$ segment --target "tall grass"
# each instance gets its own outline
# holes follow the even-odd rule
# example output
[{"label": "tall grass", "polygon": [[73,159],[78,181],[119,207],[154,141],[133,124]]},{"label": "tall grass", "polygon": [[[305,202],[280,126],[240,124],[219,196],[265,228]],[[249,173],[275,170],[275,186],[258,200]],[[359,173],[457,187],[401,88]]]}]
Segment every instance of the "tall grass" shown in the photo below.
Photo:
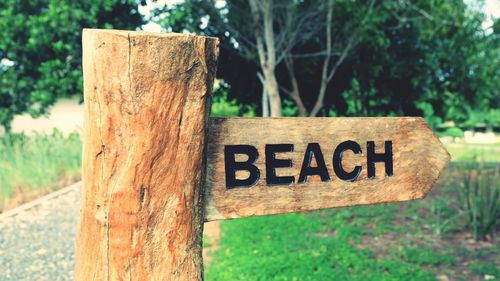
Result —
[{"label": "tall grass", "polygon": [[481,165],[476,169],[469,169],[463,173],[462,181],[458,189],[458,194],[462,209],[467,214],[468,220],[468,225],[473,235],[474,239],[478,240],[483,239],[491,239],[490,236],[495,234],[498,227],[500,227],[500,183],[499,168],[498,164],[494,169],[487,169]]},{"label": "tall grass", "polygon": [[39,195],[76,180],[80,177],[81,157],[81,149],[82,145],[80,135],[76,133],[65,136],[60,132],[56,130],[51,134],[47,135],[42,135],[26,136],[22,134],[13,134],[0,137],[0,209],[7,204],[9,200],[16,196],[23,196],[23,194],[36,193]]}]

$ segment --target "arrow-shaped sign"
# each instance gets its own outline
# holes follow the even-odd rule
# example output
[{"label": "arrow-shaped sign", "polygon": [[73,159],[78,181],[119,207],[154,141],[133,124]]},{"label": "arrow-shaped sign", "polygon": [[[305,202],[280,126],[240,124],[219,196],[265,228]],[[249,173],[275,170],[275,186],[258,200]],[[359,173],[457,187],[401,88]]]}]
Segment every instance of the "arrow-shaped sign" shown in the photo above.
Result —
[{"label": "arrow-shaped sign", "polygon": [[450,159],[449,154],[422,118],[414,117],[394,118],[210,118],[207,161],[208,170],[205,188],[205,221],[293,212],[348,206],[403,201],[424,198]]}]

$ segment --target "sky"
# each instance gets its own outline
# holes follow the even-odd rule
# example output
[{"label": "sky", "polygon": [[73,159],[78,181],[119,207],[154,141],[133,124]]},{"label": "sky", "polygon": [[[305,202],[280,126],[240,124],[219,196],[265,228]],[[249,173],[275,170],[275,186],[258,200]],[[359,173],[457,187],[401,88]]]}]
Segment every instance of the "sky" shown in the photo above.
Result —
[{"label": "sky", "polygon": [[483,28],[487,28],[491,26],[492,26],[493,22],[490,17],[496,18],[500,17],[500,0],[486,0],[485,3],[484,10],[486,14],[487,14],[489,18],[483,23]]},{"label": "sky", "polygon": [[500,0],[486,0],[485,7],[485,11],[487,11],[487,13],[494,16],[495,17],[500,17]]},{"label": "sky", "polygon": [[[183,2],[183,0],[158,0],[154,2],[150,0],[147,0],[147,5],[145,6],[140,5],[138,10],[142,15],[149,16],[154,9],[157,8],[163,7],[165,5],[171,6]],[[148,22],[147,24],[143,25],[143,30],[151,32],[161,32],[162,28],[157,24],[156,23]]]}]

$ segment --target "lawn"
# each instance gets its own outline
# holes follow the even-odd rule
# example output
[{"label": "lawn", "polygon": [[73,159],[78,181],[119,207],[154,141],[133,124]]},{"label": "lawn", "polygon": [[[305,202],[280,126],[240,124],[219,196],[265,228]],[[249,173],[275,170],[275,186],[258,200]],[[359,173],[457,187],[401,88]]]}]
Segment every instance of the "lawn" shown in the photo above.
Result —
[{"label": "lawn", "polygon": [[500,242],[489,236],[488,241],[475,241],[466,223],[468,215],[461,209],[459,196],[460,175],[464,172],[462,167],[450,167],[425,200],[402,203],[355,207],[306,213],[247,218],[221,222],[222,237],[219,241],[219,248],[211,254],[211,261],[206,271],[206,280],[419,280],[481,280],[489,278],[500,280]]},{"label": "lawn", "polygon": [[448,151],[452,157],[452,161],[473,161],[496,162],[500,162],[500,143],[490,144],[477,144],[455,143],[450,143],[445,145]]}]

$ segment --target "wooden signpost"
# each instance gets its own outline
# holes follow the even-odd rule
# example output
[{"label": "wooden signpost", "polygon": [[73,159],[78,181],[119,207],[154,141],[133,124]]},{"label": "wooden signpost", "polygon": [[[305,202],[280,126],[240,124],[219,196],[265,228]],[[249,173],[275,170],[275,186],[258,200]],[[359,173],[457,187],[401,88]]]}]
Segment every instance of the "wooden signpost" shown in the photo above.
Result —
[{"label": "wooden signpost", "polygon": [[83,57],[85,112],[83,176],[84,190],[77,244],[75,280],[203,280],[202,245],[203,222],[223,219],[418,199],[424,198],[449,161],[449,155],[422,118],[409,117],[395,118],[209,118],[210,95],[218,58],[218,39],[188,35],[104,30],[83,30]]},{"label": "wooden signpost", "polygon": [[403,201],[423,198],[437,179],[449,160],[449,155],[422,118],[403,117],[399,118],[212,118],[209,126],[208,147],[208,171],[205,189],[205,221],[222,219],[303,211],[337,207]]}]

